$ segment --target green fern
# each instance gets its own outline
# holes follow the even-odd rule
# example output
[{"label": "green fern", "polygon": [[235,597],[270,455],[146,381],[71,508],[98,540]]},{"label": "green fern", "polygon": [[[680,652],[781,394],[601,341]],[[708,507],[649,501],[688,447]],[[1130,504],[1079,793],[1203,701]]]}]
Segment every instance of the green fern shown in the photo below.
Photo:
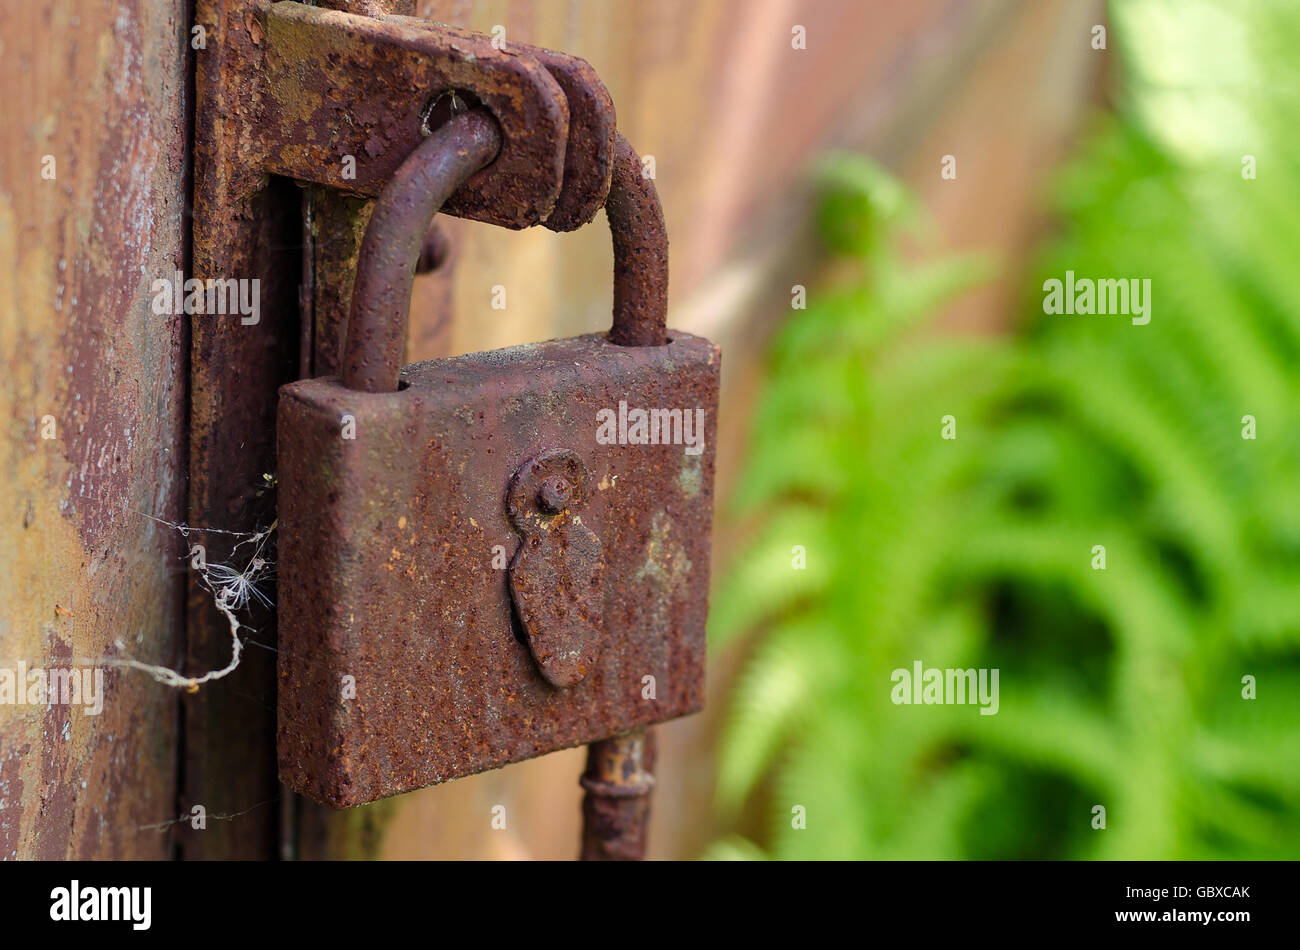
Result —
[{"label": "green fern", "polygon": [[[999,858],[1300,858],[1300,468],[1300,159],[1300,88],[1290,67],[1300,10],[1277,0],[1225,7],[1202,0],[1131,0],[1114,5],[1112,38],[1129,70],[1123,109],[1101,126],[1061,176],[1057,205],[1063,232],[1040,252],[1029,320],[1006,340],[936,339],[921,326],[940,306],[990,272],[982,259],[904,265],[899,230],[919,223],[914,200],[881,170],[860,158],[837,155],[823,164],[820,221],[830,252],[858,263],[850,286],[824,290],[775,338],[748,464],[727,513],[750,524],[751,537],[720,581],[710,625],[714,644],[754,641],[736,686],[721,745],[716,808],[728,836],[710,850],[712,857]],[[1077,275],[1151,278],[1152,322],[1137,327],[1122,317],[1042,315],[1040,281],[1072,269]],[[896,706],[890,701],[891,671],[921,659],[927,667],[1000,669],[1000,711],[984,717],[972,706]],[[1168,54],[1213,39],[1215,56],[1188,70]],[[1243,129],[1260,166],[1256,180],[1240,175]],[[940,439],[941,418],[955,416],[958,438]],[[763,803],[767,822],[751,827],[749,802]],[[1106,546],[1106,571],[1091,568],[1095,544]],[[1258,699],[1242,698],[1244,675],[1257,678]],[[1096,804],[1107,808],[1106,830],[1091,827]],[[1257,439],[1241,438],[1245,415],[1254,416]]]}]

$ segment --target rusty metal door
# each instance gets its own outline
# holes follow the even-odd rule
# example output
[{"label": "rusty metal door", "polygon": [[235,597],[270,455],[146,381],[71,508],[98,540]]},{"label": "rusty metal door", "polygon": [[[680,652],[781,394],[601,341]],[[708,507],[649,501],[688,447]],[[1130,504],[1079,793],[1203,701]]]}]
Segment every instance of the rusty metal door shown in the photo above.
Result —
[{"label": "rusty metal door", "polygon": [[[183,657],[184,539],[165,523],[185,520],[189,330],[184,317],[153,312],[151,281],[188,270],[190,65],[189,19],[181,5],[106,2],[33,4],[7,1],[0,6],[5,133],[0,153],[0,411],[6,431],[0,449],[5,511],[0,526],[0,667],[12,672],[89,670],[107,656],[176,667]],[[119,668],[105,668],[98,703],[7,702],[0,706],[0,859],[170,857],[174,851],[180,710],[174,690]]]}]

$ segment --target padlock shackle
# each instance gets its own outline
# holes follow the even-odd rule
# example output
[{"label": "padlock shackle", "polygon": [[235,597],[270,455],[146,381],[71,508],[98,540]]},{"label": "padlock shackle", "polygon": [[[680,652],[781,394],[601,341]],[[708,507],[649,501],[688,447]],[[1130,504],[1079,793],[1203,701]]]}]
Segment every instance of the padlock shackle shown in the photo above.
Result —
[{"label": "padlock shackle", "polygon": [[401,165],[377,198],[359,253],[351,301],[342,369],[342,382],[347,388],[371,392],[395,392],[406,340],[415,267],[431,221],[446,201],[471,177],[494,160],[501,147],[501,134],[494,118],[486,110],[476,110],[452,119],[430,134]]},{"label": "padlock shackle", "polygon": [[[501,146],[501,135],[494,119],[482,109],[454,118],[435,131],[401,164],[377,199],[360,249],[351,301],[342,368],[342,383],[350,389],[372,392],[396,391],[407,332],[414,273],[426,233],[442,205],[471,177],[494,160]],[[667,343],[666,326],[668,271],[668,244],[662,209],[653,180],[644,176],[640,157],[620,133],[616,141],[610,191],[605,206],[612,237],[614,260],[614,311],[610,342],[625,346],[659,346]]]},{"label": "padlock shackle", "polygon": [[610,341],[622,346],[660,346],[667,343],[666,323],[668,292],[668,238],[661,205],[653,179],[645,176],[641,158],[620,132],[616,137],[611,187],[605,206],[613,243],[614,261],[614,310]]}]

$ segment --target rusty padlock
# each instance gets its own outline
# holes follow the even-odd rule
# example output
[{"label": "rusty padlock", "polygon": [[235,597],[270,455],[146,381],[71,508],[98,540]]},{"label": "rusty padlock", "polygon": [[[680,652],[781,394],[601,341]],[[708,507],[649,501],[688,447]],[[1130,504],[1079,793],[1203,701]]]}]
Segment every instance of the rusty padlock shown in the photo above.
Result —
[{"label": "rusty padlock", "polygon": [[435,132],[398,171],[377,203],[359,260],[342,376],[299,381],[281,389],[278,424],[280,504],[278,753],[281,779],[292,789],[334,807],[352,806],[611,736],[698,710],[702,706],[720,350],[706,339],[666,330],[667,246],[658,200],[636,154],[620,136],[607,208],[615,249],[615,317],[612,331],[409,365],[399,371],[415,260],[429,220],[460,183],[490,161],[499,140],[491,119],[471,112]]}]

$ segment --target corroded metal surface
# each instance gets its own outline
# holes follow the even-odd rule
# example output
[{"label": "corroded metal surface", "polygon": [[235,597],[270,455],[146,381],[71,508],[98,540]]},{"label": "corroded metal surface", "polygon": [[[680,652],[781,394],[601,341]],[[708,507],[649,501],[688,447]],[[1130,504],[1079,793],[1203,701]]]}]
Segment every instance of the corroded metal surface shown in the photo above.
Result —
[{"label": "corroded metal surface", "polygon": [[185,212],[188,183],[186,18],[179,7],[128,0],[84,0],[78,3],[0,3],[4,137],[0,141],[0,414],[5,424],[0,449],[0,666],[16,676],[20,695],[26,685],[15,667],[99,669],[103,679],[98,716],[76,702],[0,703],[0,860],[163,859],[171,854],[169,835],[150,825],[174,818],[178,705],[174,692],[132,672],[104,667],[101,658],[130,656],[150,663],[177,664],[184,639],[180,537],[145,514],[171,521],[184,519],[186,317],[152,311],[152,280],[172,277],[186,262]]},{"label": "corroded metal surface", "polygon": [[[281,496],[279,753],[282,779],[289,787],[336,807],[361,803],[597,739],[698,710],[702,704],[719,356],[715,345],[680,332],[665,347],[617,348],[600,334],[412,365],[403,370],[404,389],[390,393],[362,393],[324,379],[301,381],[281,390],[279,441]],[[524,461],[560,445],[576,452],[593,477],[582,517],[604,544],[603,646],[591,672],[570,688],[558,689],[546,680],[514,627],[505,566],[521,540],[505,506],[507,486]],[[618,410],[625,406],[700,409],[705,423],[698,454],[681,444],[630,444],[598,439],[597,412]],[[342,437],[348,420],[355,438]]]},{"label": "corroded metal surface", "polygon": [[585,861],[621,860],[640,860],[644,858],[652,791],[654,787],[655,739],[651,730],[634,731],[590,744],[586,769],[580,781],[584,790],[581,859]]},{"label": "corroded metal surface", "polygon": [[[298,189],[291,183],[272,179],[251,158],[248,124],[257,114],[259,92],[238,83],[244,63],[258,59],[266,35],[244,0],[197,0],[194,21],[209,28],[208,48],[196,56],[193,278],[259,280],[260,320],[246,326],[239,316],[195,314],[190,318],[191,344],[188,523],[228,531],[256,531],[274,519],[274,496],[256,493],[265,473],[274,471],[274,411],[277,386],[296,377],[299,337],[297,319],[301,232]],[[199,804],[210,814],[239,815],[239,820],[210,822],[204,830],[182,821],[173,826],[182,858],[260,858],[270,856],[276,832],[276,782],[270,736],[274,728],[274,653],[251,645],[234,673],[183,699],[182,781],[177,806],[183,814]],[[231,660],[229,623],[216,608],[210,593],[194,582],[190,587],[184,668],[189,671],[218,670]],[[254,632],[244,633],[259,644],[275,645],[274,614],[261,609],[242,618]],[[209,564],[226,560],[230,551],[230,535],[190,535],[206,547]]]},{"label": "corroded metal surface", "polygon": [[395,390],[406,339],[413,277],[432,219],[450,196],[478,171],[493,160],[501,146],[501,135],[493,118],[485,112],[478,110],[454,118],[431,134],[394,173],[375,204],[357,260],[342,371],[343,383],[350,388],[376,392]]}]

